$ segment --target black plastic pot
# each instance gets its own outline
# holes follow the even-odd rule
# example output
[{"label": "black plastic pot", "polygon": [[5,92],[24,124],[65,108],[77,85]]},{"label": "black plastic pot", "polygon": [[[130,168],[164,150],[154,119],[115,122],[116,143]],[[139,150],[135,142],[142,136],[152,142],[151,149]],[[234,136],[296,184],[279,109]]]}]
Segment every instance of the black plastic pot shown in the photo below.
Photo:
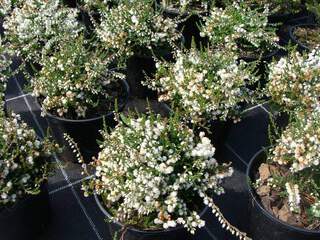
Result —
[{"label": "black plastic pot", "polygon": [[279,13],[273,14],[268,17],[268,19],[269,23],[280,23],[289,24],[308,23],[314,23],[315,19],[315,18],[314,14],[304,9],[299,12],[295,13],[285,13],[287,14]]},{"label": "black plastic pot", "polygon": [[0,240],[34,240],[38,238],[39,234],[41,234],[49,222],[50,217],[50,213],[49,198],[47,189],[46,185],[43,185],[40,194],[36,195],[27,195],[24,199],[20,200],[10,208],[6,208],[0,211]]},{"label": "black plastic pot", "polygon": [[127,78],[130,88],[132,95],[142,98],[157,99],[157,92],[150,89],[146,86],[143,86],[142,83],[146,78],[146,76],[151,78],[155,75],[156,69],[155,62],[153,58],[148,56],[141,56],[135,55],[131,57],[130,57],[127,62]]},{"label": "black plastic pot", "polygon": [[311,50],[310,48],[306,46],[297,39],[294,35],[294,33],[295,29],[299,27],[312,29],[313,28],[319,28],[320,26],[316,24],[296,24],[298,25],[291,26],[288,28],[289,38],[296,46],[297,44],[297,50],[301,52],[307,51],[306,52],[312,51]]},{"label": "black plastic pot", "polygon": [[213,120],[209,121],[208,126],[210,131],[209,136],[210,139],[214,147],[216,148],[215,157],[219,158],[219,157],[223,150],[223,148],[227,140],[230,130],[233,125],[234,124],[232,120],[229,119],[225,121],[215,120]]},{"label": "black plastic pot", "polygon": [[[165,229],[157,230],[140,230],[130,226],[126,227],[118,221],[113,221],[109,223],[111,235],[112,237],[117,236],[117,239],[128,240],[166,240],[164,239],[173,240],[190,240],[194,239],[193,235],[187,232],[187,230],[182,226],[178,226],[174,228]],[[94,197],[98,206],[105,216],[106,218],[110,220],[111,216],[107,210],[104,207],[100,201],[99,197],[95,193]],[[206,206],[199,215],[200,217],[204,215],[208,209]]]},{"label": "black plastic pot", "polygon": [[265,162],[267,155],[264,149],[254,155],[251,160],[248,167],[247,172],[248,186],[250,198],[249,207],[250,213],[249,220],[249,224],[251,231],[251,237],[255,240],[272,240],[270,239],[279,240],[320,240],[320,231],[312,231],[296,227],[288,224],[276,218],[261,205],[260,200],[255,191],[251,186],[251,183],[255,181],[256,177],[255,177],[259,167],[261,163]]},{"label": "black plastic pot", "polygon": [[[93,118],[80,120],[76,120],[61,118],[57,116],[47,113],[45,115],[48,122],[49,126],[56,141],[58,143],[62,146],[66,146],[68,145],[65,141],[63,134],[66,133],[77,143],[80,149],[81,153],[84,158],[85,162],[90,162],[93,156],[97,156],[99,149],[98,145],[97,140],[102,139],[99,131],[103,129],[104,125],[112,129],[116,124],[114,118],[114,114],[115,113],[111,112],[105,115]],[[128,100],[129,94],[129,87],[126,81],[122,80],[123,89],[127,92],[124,100],[119,99],[118,106],[119,112],[123,109]]]}]

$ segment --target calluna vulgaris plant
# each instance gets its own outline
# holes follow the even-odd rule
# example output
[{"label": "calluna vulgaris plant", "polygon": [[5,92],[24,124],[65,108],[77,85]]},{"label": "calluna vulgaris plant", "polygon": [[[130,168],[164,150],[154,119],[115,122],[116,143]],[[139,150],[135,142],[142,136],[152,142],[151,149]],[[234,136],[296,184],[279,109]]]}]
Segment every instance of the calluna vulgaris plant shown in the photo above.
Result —
[{"label": "calluna vulgaris plant", "polygon": [[154,9],[154,2],[150,0],[142,0],[138,1],[131,1],[121,2],[116,6],[102,13],[102,19],[101,23],[97,28],[97,34],[102,43],[102,45],[106,51],[116,56],[119,63],[122,59],[126,60],[128,56],[135,54],[144,55],[150,55],[160,49],[170,49],[175,47],[175,42],[182,37],[177,31],[177,24],[174,20],[164,17],[161,12]]},{"label": "calluna vulgaris plant", "polygon": [[144,229],[172,228],[178,225],[182,225],[194,234],[197,229],[203,227],[205,223],[198,214],[204,205],[209,206],[219,219],[222,225],[235,234],[236,233],[245,239],[245,235],[227,222],[213,201],[212,194],[223,194],[224,190],[221,185],[221,181],[232,174],[232,168],[226,164],[218,164],[214,157],[215,149],[208,138],[202,132],[198,135],[181,122],[178,117],[172,117],[168,119],[163,119],[158,115],[151,114],[150,116],[142,116],[136,119],[126,118],[115,129],[112,133],[103,132],[104,140],[101,145],[102,150],[93,164],[96,170],[94,178],[88,183],[83,186],[86,196],[93,191],[99,195],[115,220]]},{"label": "calluna vulgaris plant", "polygon": [[181,11],[182,12],[187,12],[200,11],[207,10],[209,7],[209,3],[214,1],[210,0],[159,0],[160,6],[169,9],[177,9]]},{"label": "calluna vulgaris plant", "polygon": [[5,206],[12,204],[21,198],[28,194],[35,194],[39,193],[41,184],[46,180],[49,174],[50,165],[47,158],[59,149],[56,144],[50,142],[48,138],[46,138],[41,141],[38,139],[34,130],[28,127],[26,123],[22,122],[19,115],[12,114],[10,117],[4,118],[2,115],[0,125],[0,209]]},{"label": "calluna vulgaris plant", "polygon": [[6,38],[10,43],[10,47],[15,53],[24,57],[24,59],[34,62],[41,63],[43,57],[52,54],[55,50],[59,48],[59,45],[67,40],[74,39],[82,29],[77,20],[78,10],[64,7],[59,0],[26,0],[12,11],[9,15],[5,17],[3,27],[5,28]]},{"label": "calluna vulgaris plant", "polygon": [[[6,53],[7,53],[6,48],[6,46],[3,41],[1,35],[0,38],[0,101],[2,101],[4,97],[4,93],[6,88],[7,78],[11,75],[10,66],[12,62],[11,60]],[[1,102],[1,107],[3,107],[2,103],[4,102]],[[1,110],[0,113],[2,110],[1,108]]]},{"label": "calluna vulgaris plant", "polygon": [[269,81],[267,88],[269,94],[274,102],[282,106],[287,110],[296,110],[297,108],[301,110],[312,110],[315,108],[319,108],[320,82],[320,48],[316,48],[311,53],[303,55],[294,51],[286,58],[282,58],[278,61],[270,64]]},{"label": "calluna vulgaris plant", "polygon": [[311,114],[304,114],[299,116],[289,125],[276,142],[275,147],[271,149],[267,161],[271,169],[279,169],[273,170],[267,179],[258,179],[257,184],[258,188],[263,185],[267,185],[267,187],[278,192],[281,198],[287,199],[289,208],[293,213],[306,215],[311,229],[314,222],[314,227],[319,226],[320,220],[320,167],[319,163],[320,143],[320,115],[319,111],[315,111]]},{"label": "calluna vulgaris plant", "polygon": [[158,91],[160,95],[159,101],[168,101],[184,115],[195,123],[211,119],[216,119],[225,120],[229,118],[237,119],[241,110],[239,104],[246,102],[254,102],[253,92],[247,86],[253,83],[257,80],[252,73],[252,65],[248,64],[243,61],[237,62],[237,57],[230,52],[216,51],[208,49],[200,51],[193,48],[190,50],[176,52],[175,62],[172,63],[163,61],[157,62],[157,71],[154,79],[149,79],[145,84],[151,88]]},{"label": "calluna vulgaris plant", "polygon": [[214,6],[211,8],[209,16],[204,18],[205,22],[200,28],[202,37],[208,37],[212,47],[220,49],[226,49],[234,52],[241,56],[247,56],[264,54],[278,48],[278,37],[276,34],[276,30],[275,26],[268,24],[268,18],[269,12],[268,7],[264,7],[264,9],[253,9],[243,2],[234,2],[223,9]]},{"label": "calluna vulgaris plant", "polygon": [[116,97],[120,94],[121,89],[119,81],[123,76],[119,73],[108,71],[107,67],[108,61],[100,54],[98,49],[86,48],[88,42],[81,36],[71,42],[66,42],[59,51],[53,53],[51,57],[44,58],[42,63],[43,67],[31,81],[31,85],[34,95],[40,98],[44,112],[49,112],[61,116],[73,119],[80,118],[84,118],[88,116],[88,112],[94,110],[95,114],[99,114],[97,108],[104,114],[113,109]]}]

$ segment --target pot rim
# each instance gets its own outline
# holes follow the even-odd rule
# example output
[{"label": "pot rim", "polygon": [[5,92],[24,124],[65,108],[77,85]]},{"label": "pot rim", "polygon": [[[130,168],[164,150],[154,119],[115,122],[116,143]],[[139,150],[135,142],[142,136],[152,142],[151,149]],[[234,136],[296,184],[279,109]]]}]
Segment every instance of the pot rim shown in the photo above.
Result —
[{"label": "pot rim", "polygon": [[[130,226],[128,228],[129,230],[134,232],[148,234],[154,234],[166,232],[171,232],[184,229],[184,227],[183,225],[179,225],[179,226],[172,228],[165,229],[151,230],[144,230],[138,229],[134,227]],[[108,219],[111,219],[112,216],[110,214],[105,208],[100,201],[97,193],[94,193],[94,197],[97,204],[99,208]],[[202,217],[206,212],[209,208],[208,206],[205,206],[203,210],[200,212],[199,216]],[[113,223],[121,227],[123,226],[123,224],[115,220],[112,220],[112,224]]]},{"label": "pot rim", "polygon": [[319,235],[320,237],[320,231],[310,230],[303,228],[293,226],[277,218],[263,207],[260,202],[257,198],[255,191],[252,187],[250,183],[251,181],[250,174],[252,171],[253,167],[257,160],[257,157],[262,154],[266,152],[267,149],[271,148],[271,146],[266,146],[268,147],[264,147],[254,154],[249,163],[246,172],[246,177],[247,181],[246,182],[249,193],[249,194],[255,203],[256,205],[263,214],[264,216],[290,230],[293,230],[298,232],[302,232],[308,235]]},{"label": "pot rim", "polygon": [[290,39],[292,39],[294,43],[296,43],[299,47],[303,48],[303,50],[311,51],[311,49],[307,46],[306,46],[300,41],[295,37],[294,32],[298,27],[309,28],[320,28],[320,25],[315,23],[299,23],[301,24],[297,24],[289,26],[289,35]]},{"label": "pot rim", "polygon": [[[98,120],[102,119],[106,117],[110,117],[113,113],[113,111],[110,111],[109,113],[99,116],[91,118],[74,120],[75,119],[71,119],[59,117],[48,112],[43,109],[42,108],[40,103],[36,99],[37,104],[39,105],[42,112],[44,112],[46,117],[64,122],[80,123],[84,123]],[[126,95],[123,103],[119,104],[119,109],[123,109],[126,104],[128,101],[130,93],[130,89],[129,85],[127,81],[123,79],[120,80],[125,90],[126,94]]]}]

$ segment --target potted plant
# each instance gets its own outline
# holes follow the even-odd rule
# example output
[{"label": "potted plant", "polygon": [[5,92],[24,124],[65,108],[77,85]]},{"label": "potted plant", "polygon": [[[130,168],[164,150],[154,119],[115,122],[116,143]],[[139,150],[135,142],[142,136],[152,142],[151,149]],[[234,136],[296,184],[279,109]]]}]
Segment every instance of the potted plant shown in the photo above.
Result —
[{"label": "potted plant", "polygon": [[267,85],[267,94],[273,102],[282,107],[286,111],[292,112],[293,111],[301,111],[311,113],[314,109],[319,108],[320,74],[319,66],[320,62],[320,49],[316,48],[312,52],[303,54],[295,51],[291,52],[288,57],[284,57],[277,61],[270,63],[269,68],[268,84]]},{"label": "potted plant", "polygon": [[60,50],[55,52],[49,57],[43,59],[42,64],[42,69],[31,80],[30,86],[33,95],[37,97],[42,109],[42,113],[47,119],[56,136],[58,143],[63,141],[63,132],[70,134],[79,144],[83,151],[84,156],[87,160],[97,153],[98,147],[96,140],[100,138],[99,130],[103,128],[103,123],[111,127],[115,125],[114,119],[114,110],[121,110],[124,106],[128,98],[129,88],[124,76],[118,69],[108,70],[109,58],[101,54],[99,49],[95,47],[81,36],[80,37],[68,42],[61,46]]},{"label": "potted plant", "polygon": [[96,28],[97,35],[101,42],[102,47],[108,52],[112,52],[118,64],[127,65],[128,75],[128,80],[133,93],[134,94],[142,97],[149,94],[146,90],[142,88],[140,81],[144,78],[144,74],[152,75],[155,70],[153,56],[169,59],[172,57],[171,51],[177,47],[177,43],[181,40],[181,35],[177,30],[177,21],[163,16],[160,11],[154,9],[154,0],[141,0],[139,1],[122,1],[110,8],[102,11],[101,23]]},{"label": "potted plant", "polygon": [[249,89],[250,85],[255,83],[257,79],[252,73],[253,65],[240,60],[238,63],[237,58],[233,53],[225,51],[215,51],[211,49],[199,50],[193,48],[190,50],[176,51],[175,62],[157,61],[157,71],[154,79],[149,79],[144,83],[152,89],[158,91],[159,97],[159,101],[167,101],[174,111],[177,111],[188,121],[193,125],[209,128],[212,133],[211,139],[219,151],[222,143],[223,146],[226,137],[228,128],[232,122],[239,122],[242,108],[245,103],[253,103],[256,99],[253,91]]},{"label": "potted plant", "polygon": [[305,239],[312,240],[319,239],[320,235],[320,194],[319,190],[320,186],[319,149],[320,136],[319,132],[320,126],[319,115],[319,111],[315,110],[311,114],[307,113],[297,115],[271,149],[258,152],[252,159],[248,167],[247,176],[249,180],[249,190],[251,198],[250,205],[251,212],[250,217],[250,223],[252,238],[264,240],[271,239],[287,240],[296,239]]},{"label": "potted plant", "polygon": [[319,39],[320,31],[320,3],[317,1],[309,1],[311,2],[307,4],[308,9],[312,12],[314,12],[315,17],[316,21],[313,23],[302,23],[294,25],[289,28],[289,33],[290,39],[293,43],[297,45],[299,50],[302,51],[310,51],[318,46],[320,46],[320,37]]},{"label": "potted plant", "polygon": [[61,43],[72,40],[79,35],[82,30],[82,27],[77,20],[78,14],[78,10],[72,8],[68,8],[62,5],[60,0],[45,1],[39,0],[32,0],[28,1],[20,1],[7,16],[5,16],[3,25],[5,32],[6,40],[10,42],[10,49],[28,63],[28,71],[32,73],[35,69],[34,68],[40,69],[43,58],[50,55],[59,48]]},{"label": "potted plant", "polygon": [[142,115],[138,118],[127,118],[120,122],[112,133],[104,132],[104,138],[98,158],[91,164],[95,171],[95,177],[83,185],[85,196],[94,194],[98,205],[110,221],[113,235],[123,239],[162,239],[166,238],[173,239],[190,239],[197,229],[202,227],[206,224],[201,218],[205,211],[210,208],[219,219],[222,226],[243,239],[247,239],[246,235],[230,224],[223,216],[211,197],[211,193],[222,194],[224,191],[220,184],[222,180],[232,174],[232,168],[227,164],[218,164],[214,156],[215,149],[208,138],[202,133],[195,135],[192,129],[181,123],[179,117],[175,116],[165,119],[151,113],[149,116]]},{"label": "potted plant", "polygon": [[2,111],[6,109],[5,99],[5,93],[7,81],[9,77],[12,73],[10,66],[12,63],[11,59],[8,58],[8,56],[6,56],[7,52],[6,45],[3,41],[2,37],[0,35],[0,103],[1,101],[0,113],[2,113]]},{"label": "potted plant", "polygon": [[246,2],[235,2],[223,8],[220,8],[213,6],[210,10],[209,16],[205,17],[205,22],[200,26],[201,36],[204,37],[208,37],[210,45],[214,48],[219,49],[223,48],[236,53],[239,57],[241,59],[248,61],[255,61],[260,59],[265,60],[270,60],[278,54],[279,50],[278,37],[276,33],[276,25],[268,24],[269,9],[265,6],[261,8],[251,8]]},{"label": "potted plant", "polygon": [[0,234],[2,239],[10,239],[15,240],[26,239],[31,240],[36,238],[48,222],[49,216],[49,200],[46,185],[46,181],[49,175],[50,169],[49,157],[58,150],[57,144],[50,142],[48,138],[39,141],[34,130],[29,128],[26,123],[22,122],[19,115],[12,114],[12,116],[5,118],[1,113],[0,133],[0,153],[1,155],[0,162]]}]

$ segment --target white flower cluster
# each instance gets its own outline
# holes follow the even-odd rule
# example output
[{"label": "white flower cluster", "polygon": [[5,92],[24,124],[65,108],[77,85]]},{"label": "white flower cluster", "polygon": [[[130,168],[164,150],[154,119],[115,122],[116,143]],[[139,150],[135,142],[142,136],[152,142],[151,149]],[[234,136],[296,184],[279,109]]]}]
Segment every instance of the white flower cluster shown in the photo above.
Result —
[{"label": "white flower cluster", "polygon": [[194,122],[198,122],[207,119],[219,119],[224,120],[236,116],[239,111],[239,104],[245,102],[251,102],[255,99],[247,86],[257,80],[252,74],[250,65],[242,61],[238,63],[235,56],[227,52],[213,51],[208,49],[205,51],[199,51],[195,49],[187,51],[177,51],[175,63],[165,62],[157,62],[157,71],[155,79],[150,79],[145,83],[148,87],[158,91],[160,94],[159,101],[169,101],[184,114]]},{"label": "white flower cluster", "polygon": [[153,6],[153,1],[128,1],[119,3],[117,6],[109,9],[103,13],[101,24],[97,28],[97,34],[101,41],[106,51],[110,51],[118,57],[124,56],[125,57],[135,54],[149,54],[153,51],[159,50],[159,48],[169,48],[174,47],[174,43],[182,37],[177,31],[177,24],[173,19],[163,17],[160,11],[156,11]]},{"label": "white flower cluster", "polygon": [[300,211],[300,205],[301,199],[300,197],[299,186],[296,184],[293,185],[288,182],[285,185],[287,193],[288,193],[288,201],[290,209],[290,211],[299,213]]},{"label": "white flower cluster", "polygon": [[302,114],[300,112],[297,118],[292,121],[282,134],[275,147],[271,150],[271,154],[269,157],[270,162],[273,162],[288,169],[286,173],[273,179],[271,187],[278,187],[283,188],[285,192],[287,192],[290,210],[294,212],[300,213],[302,207],[301,205],[303,196],[309,196],[316,200],[310,204],[310,209],[315,209],[318,207],[313,205],[317,203],[320,199],[320,194],[317,189],[319,188],[319,181],[317,180],[320,170],[320,159],[319,155],[320,149],[320,111],[315,111],[310,114],[306,113]]},{"label": "white flower cluster", "polygon": [[281,165],[289,164],[292,172],[296,172],[301,171],[307,168],[319,166],[320,158],[319,159],[320,145],[320,134],[319,130],[320,126],[319,117],[320,114],[318,112],[314,112],[309,116],[305,118],[299,119],[290,124],[288,128],[284,131],[279,140],[277,140],[277,145],[273,151],[273,161]]},{"label": "white flower cluster", "polygon": [[7,13],[10,11],[12,7],[12,0],[2,0],[0,3],[0,16],[3,15],[9,14]]},{"label": "white flower cluster", "polygon": [[320,82],[320,46],[308,54],[302,55],[297,52],[292,52],[288,58],[282,58],[277,62],[271,63],[270,68],[268,88],[268,93],[274,102],[285,107],[286,109],[291,110],[299,108],[301,109],[308,110],[319,108]]},{"label": "white flower cluster", "polygon": [[3,107],[3,102],[4,94],[6,87],[7,80],[11,73],[10,66],[12,62],[12,61],[8,56],[6,50],[6,46],[3,42],[1,35],[0,37],[0,97],[1,105],[0,107]]},{"label": "white flower cluster", "polygon": [[[137,119],[127,119],[125,123],[120,123],[112,133],[104,132],[104,140],[101,146],[102,150],[93,164],[96,170],[95,178],[82,186],[87,196],[93,189],[103,199],[115,219],[123,223],[129,222],[141,228],[168,228],[183,225],[193,234],[197,228],[202,228],[205,224],[198,212],[202,208],[201,204],[195,208],[195,199],[202,199],[204,205],[208,205],[216,212],[216,207],[210,197],[212,193],[220,194],[224,193],[221,183],[222,179],[231,175],[233,171],[227,164],[219,165],[214,158],[215,149],[208,138],[202,133],[198,136],[194,135],[193,131],[187,127],[175,118],[163,119],[159,116],[141,116]],[[218,217],[226,227],[227,223],[219,212]],[[147,224],[144,219],[150,219]]]},{"label": "white flower cluster", "polygon": [[201,36],[210,38],[209,40],[214,48],[225,49],[235,52],[238,54],[246,56],[247,53],[261,54],[265,54],[278,47],[278,37],[276,34],[276,28],[272,26],[268,25],[268,19],[269,11],[266,6],[262,12],[260,9],[253,9],[243,2],[236,2],[236,1],[226,6],[224,9],[212,6],[209,17],[205,17],[205,22],[201,27]]},{"label": "white flower cluster", "polygon": [[5,18],[3,26],[5,29],[7,37],[11,44],[10,45],[15,54],[19,54],[28,60],[31,60],[40,63],[43,56],[50,54],[55,50],[56,50],[60,43],[64,42],[68,39],[72,39],[78,35],[82,28],[81,27],[77,20],[78,10],[64,7],[61,5],[60,0],[25,0],[23,4],[14,8],[11,14],[6,17]]},{"label": "white flower cluster", "polygon": [[42,143],[39,141],[34,130],[29,128],[26,123],[22,122],[19,115],[12,114],[12,116],[8,118],[2,118],[0,125],[0,207],[7,204],[11,204],[21,197],[27,194],[36,194],[38,191],[42,182],[48,177],[49,171],[49,164],[46,158],[50,156],[58,147],[54,144],[50,143],[48,139],[44,139]]},{"label": "white flower cluster", "polygon": [[160,5],[165,9],[169,9],[169,10],[173,9],[177,9],[182,12],[190,12],[197,11],[195,12],[207,10],[209,8],[209,4],[210,0],[160,0]]},{"label": "white flower cluster", "polygon": [[[85,48],[86,43],[82,36],[72,41],[65,44],[51,56],[44,59],[42,63],[43,67],[31,80],[31,84],[34,96],[39,97],[44,113],[49,112],[59,116],[73,119],[78,118],[83,118],[87,117],[87,111],[93,108],[101,101],[99,107],[102,106],[103,111],[107,112],[114,107],[113,103],[114,99],[113,92],[109,88],[111,83],[118,82],[120,75],[107,70],[107,64],[105,60],[98,51],[93,51]],[[117,88],[116,94],[121,94]]]}]

